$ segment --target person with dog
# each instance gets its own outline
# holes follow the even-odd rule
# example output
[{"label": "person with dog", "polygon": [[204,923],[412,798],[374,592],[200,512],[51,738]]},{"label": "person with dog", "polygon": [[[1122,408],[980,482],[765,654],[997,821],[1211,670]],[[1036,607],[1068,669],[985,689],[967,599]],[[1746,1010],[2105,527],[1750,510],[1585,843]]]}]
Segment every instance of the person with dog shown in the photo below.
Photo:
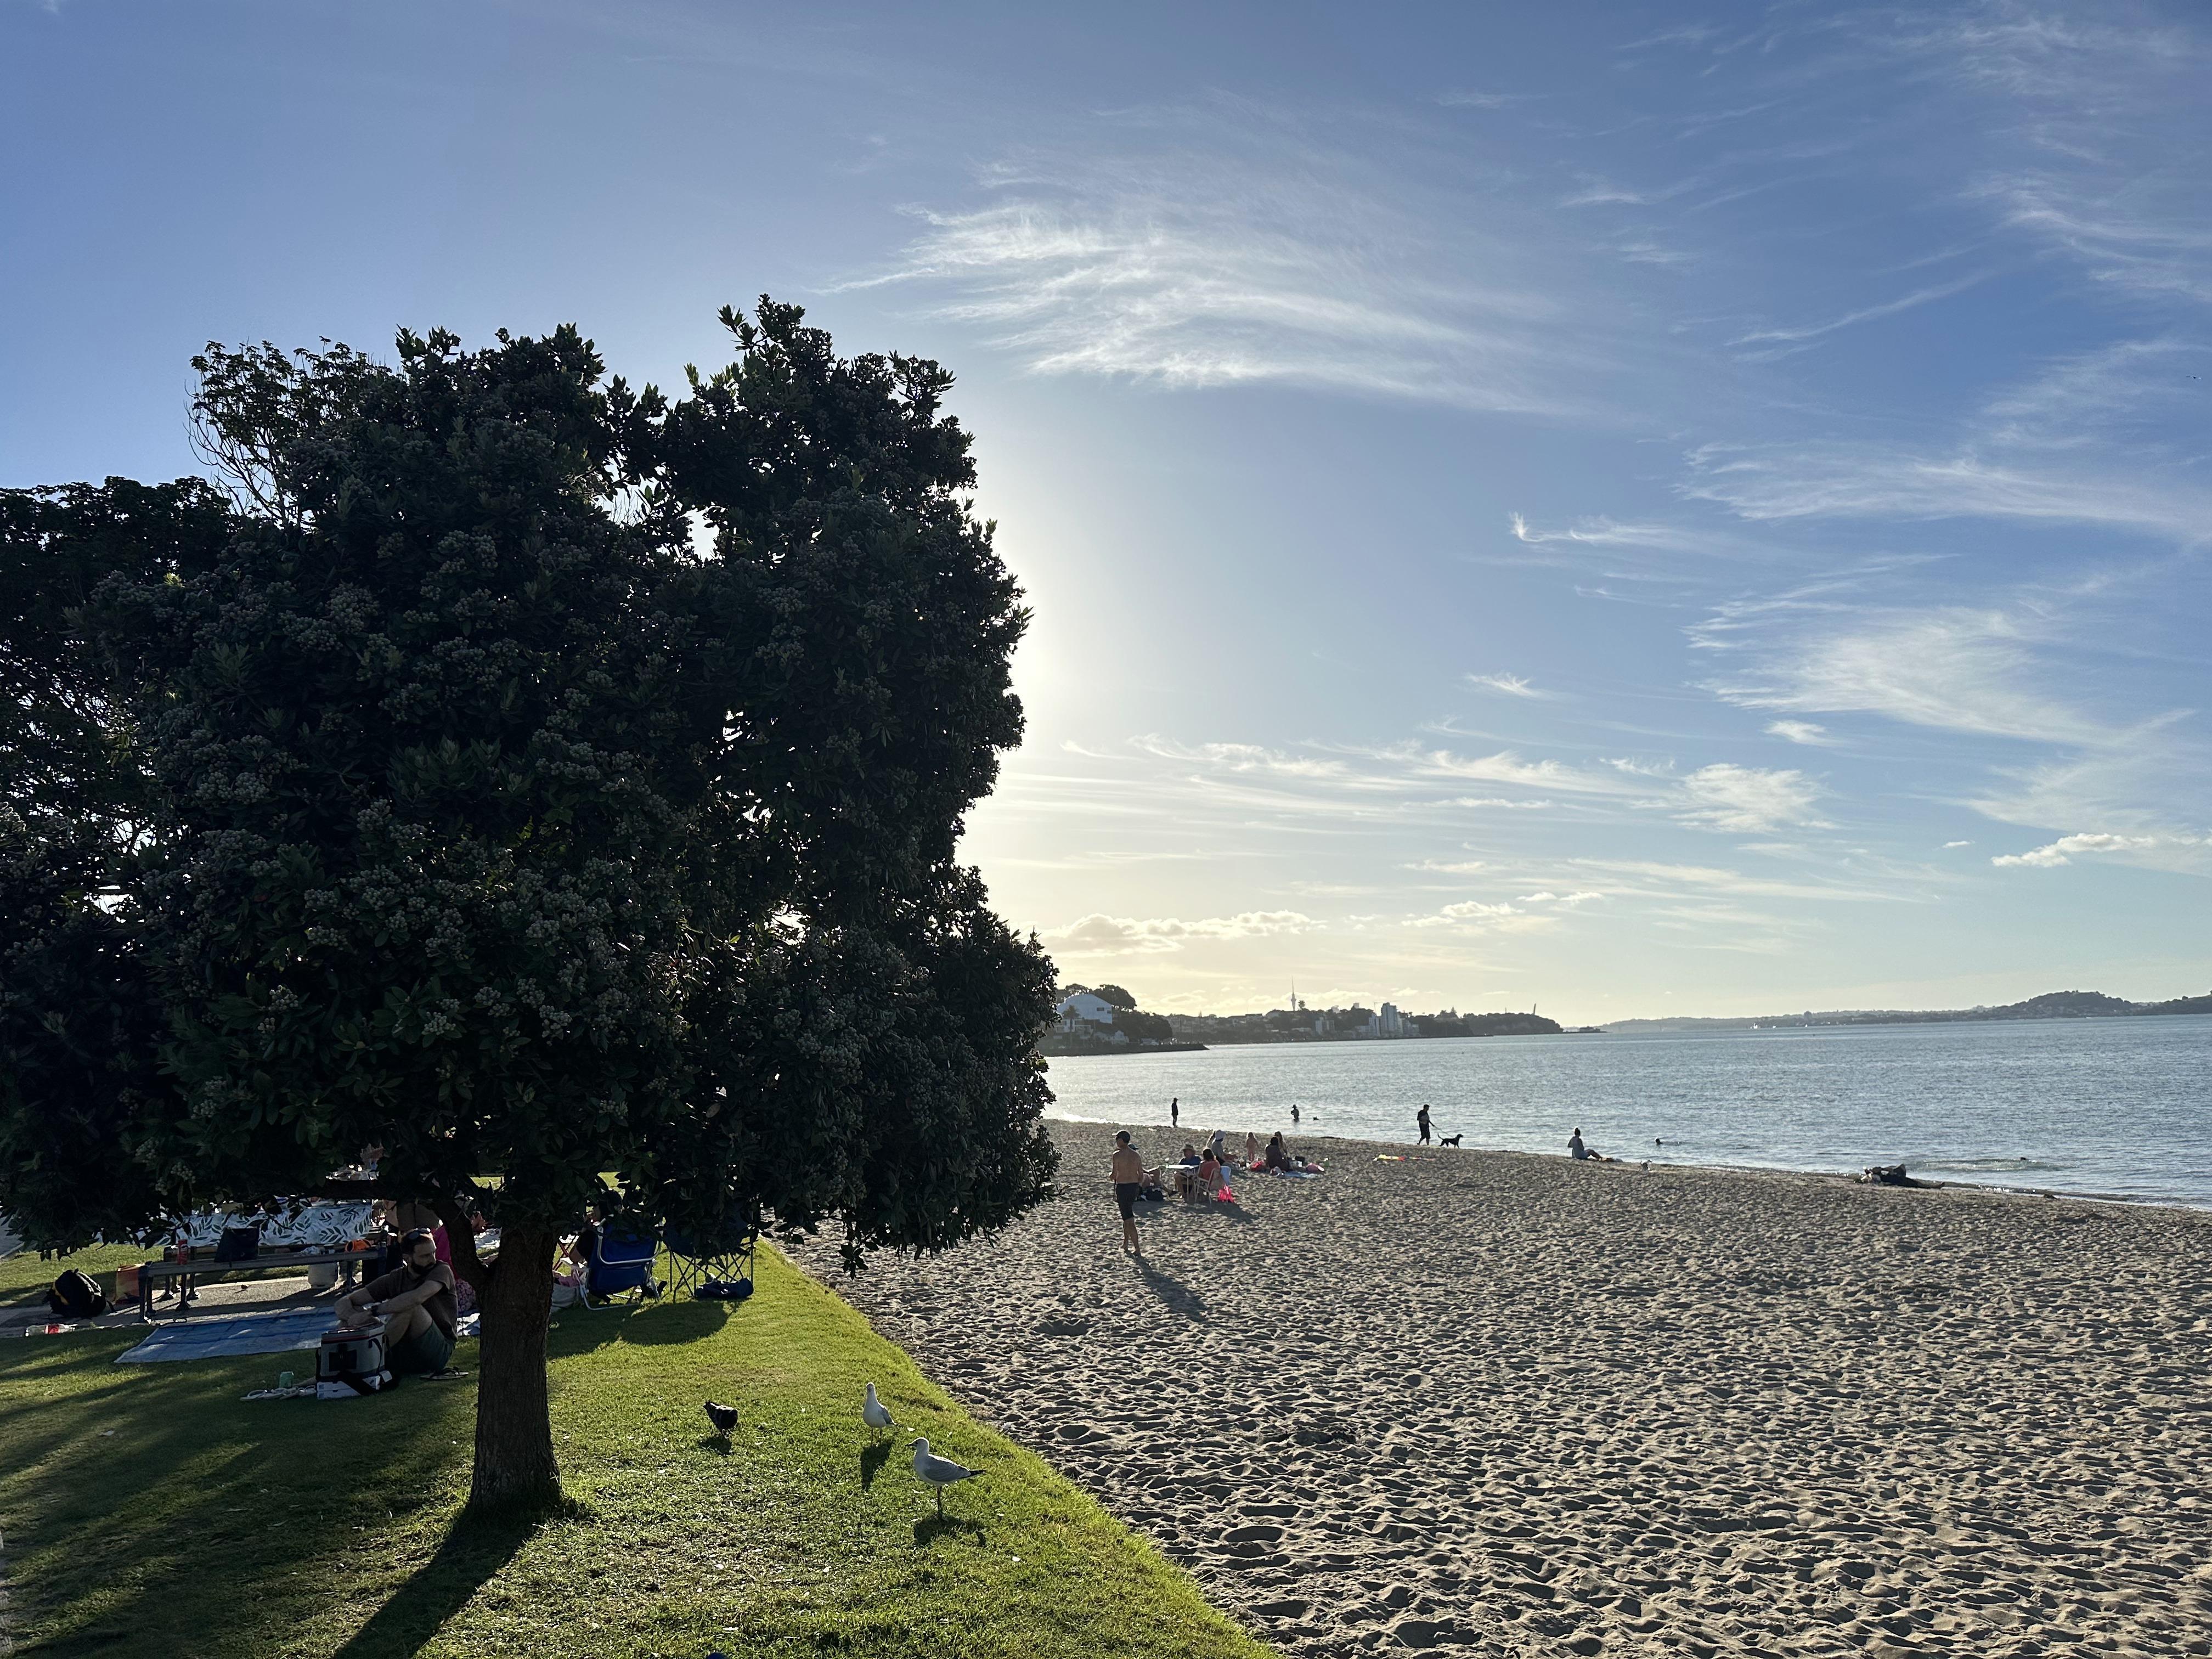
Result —
[{"label": "person with dog", "polygon": [[335,1306],[341,1328],[356,1328],[380,1318],[385,1321],[386,1363],[395,1374],[433,1375],[447,1369],[454,1348],[459,1318],[452,1267],[439,1259],[436,1241],[429,1230],[416,1229],[400,1241],[401,1266],[341,1297]]},{"label": "person with dog", "polygon": [[1431,1144],[1431,1122],[1429,1105],[1425,1102],[1420,1107],[1417,1115],[1417,1124],[1419,1133],[1419,1144],[1425,1146]]}]

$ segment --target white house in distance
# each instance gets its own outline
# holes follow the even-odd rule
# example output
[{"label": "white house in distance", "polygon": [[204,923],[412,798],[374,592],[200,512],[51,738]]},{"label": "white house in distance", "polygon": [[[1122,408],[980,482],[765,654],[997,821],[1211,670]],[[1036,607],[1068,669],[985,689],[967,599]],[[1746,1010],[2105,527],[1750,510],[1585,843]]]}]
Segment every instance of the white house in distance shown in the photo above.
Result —
[{"label": "white house in distance", "polygon": [[[1066,1031],[1080,1031],[1085,1024],[1111,1028],[1118,1012],[1113,1005],[1087,991],[1081,991],[1066,997],[1057,1005],[1056,1011],[1060,1029]],[[1103,1030],[1093,1032],[1094,1036],[1109,1038],[1121,1036],[1121,1033]]]}]

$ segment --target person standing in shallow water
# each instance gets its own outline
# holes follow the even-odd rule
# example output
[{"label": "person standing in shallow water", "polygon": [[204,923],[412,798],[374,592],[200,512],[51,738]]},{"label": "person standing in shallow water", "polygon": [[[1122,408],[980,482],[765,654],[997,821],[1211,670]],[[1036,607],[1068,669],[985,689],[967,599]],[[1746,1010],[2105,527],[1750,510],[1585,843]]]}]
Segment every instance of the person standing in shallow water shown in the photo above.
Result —
[{"label": "person standing in shallow water", "polygon": [[1179,1097],[1174,1097],[1170,1103],[1170,1129],[1179,1127]]},{"label": "person standing in shallow water", "polygon": [[1429,1104],[1423,1103],[1417,1115],[1417,1123],[1419,1133],[1419,1144],[1430,1145],[1431,1130]]},{"label": "person standing in shallow water", "polygon": [[1110,1168],[1115,1200],[1122,1221],[1124,1253],[1139,1255],[1142,1254],[1134,1218],[1134,1206],[1146,1175],[1142,1158],[1134,1149],[1127,1131],[1117,1132]]},{"label": "person standing in shallow water", "polygon": [[1292,1124],[1296,1127],[1300,1121],[1300,1109],[1297,1103],[1293,1103],[1290,1109],[1290,1115]]}]

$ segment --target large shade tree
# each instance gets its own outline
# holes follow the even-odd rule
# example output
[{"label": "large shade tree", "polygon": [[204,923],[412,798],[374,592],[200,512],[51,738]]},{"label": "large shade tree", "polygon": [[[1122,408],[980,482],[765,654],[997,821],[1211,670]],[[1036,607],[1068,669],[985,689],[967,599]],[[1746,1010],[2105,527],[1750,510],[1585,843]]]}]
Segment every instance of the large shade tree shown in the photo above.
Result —
[{"label": "large shade tree", "polygon": [[[955,842],[1022,721],[1008,676],[1026,613],[971,509],[969,436],[941,410],[948,374],[902,356],[842,358],[796,309],[764,301],[751,316],[724,312],[734,361],[675,398],[625,385],[573,329],[466,350],[450,334],[402,335],[391,366],[352,350],[216,349],[199,359],[198,431],[224,490],[195,481],[0,491],[0,672],[12,696],[0,757],[0,1209],[47,1249],[150,1229],[185,1210],[320,1192],[363,1146],[385,1147],[377,1189],[439,1206],[484,1308],[474,1500],[542,1499],[559,1490],[544,1387],[549,1273],[561,1231],[610,1196],[641,1218],[708,1236],[757,1205],[785,1229],[839,1228],[847,1249],[934,1250],[1006,1222],[1047,1193],[1054,1167],[1035,1041],[1051,1018],[1051,964],[995,918]],[[477,1204],[501,1227],[496,1264],[477,1262],[462,1222]]]}]

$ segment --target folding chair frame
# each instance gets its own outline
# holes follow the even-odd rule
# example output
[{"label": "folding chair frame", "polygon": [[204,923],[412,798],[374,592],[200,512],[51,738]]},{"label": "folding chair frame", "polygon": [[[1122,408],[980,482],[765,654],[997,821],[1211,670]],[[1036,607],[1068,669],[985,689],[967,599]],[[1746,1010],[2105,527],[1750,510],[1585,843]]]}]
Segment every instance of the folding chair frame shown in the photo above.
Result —
[{"label": "folding chair frame", "polygon": [[737,1234],[736,1242],[715,1246],[697,1245],[673,1229],[668,1230],[664,1241],[668,1250],[672,1287],[678,1296],[689,1291],[696,1297],[700,1287],[709,1281],[752,1281],[759,1234],[759,1218],[757,1206],[744,1220],[732,1220],[730,1230]]}]

